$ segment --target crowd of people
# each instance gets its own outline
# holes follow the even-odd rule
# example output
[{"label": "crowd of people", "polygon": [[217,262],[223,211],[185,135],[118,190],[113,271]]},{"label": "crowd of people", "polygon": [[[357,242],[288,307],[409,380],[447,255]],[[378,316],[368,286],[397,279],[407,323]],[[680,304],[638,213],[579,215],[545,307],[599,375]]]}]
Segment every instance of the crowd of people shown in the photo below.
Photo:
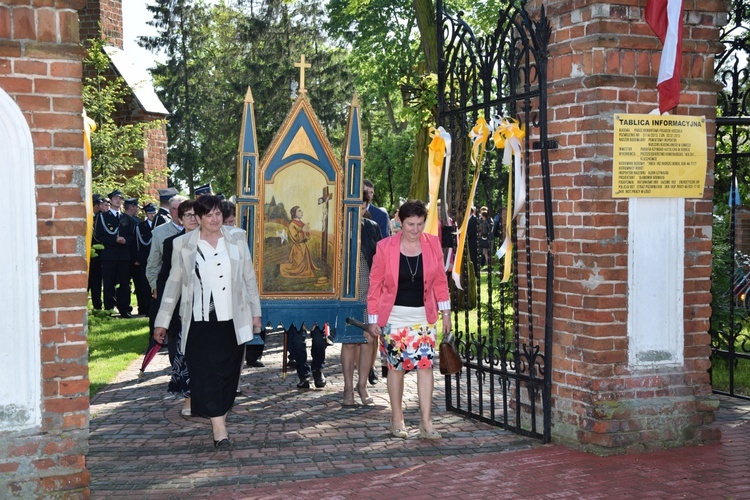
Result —
[{"label": "crowd of people", "polygon": [[[116,189],[106,197],[95,195],[94,242],[101,248],[91,262],[89,285],[93,308],[115,310],[124,318],[133,317],[130,282],[134,285],[138,315],[149,315],[150,344],[167,345],[172,371],[167,390],[184,398],[181,414],[187,418],[204,417],[210,421],[214,447],[220,449],[232,446],[225,419],[239,392],[239,380],[244,356],[248,366],[262,367],[263,344],[244,345],[257,336],[265,337],[257,282],[245,231],[234,226],[235,205],[212,194],[208,191],[196,191],[196,200],[187,199],[171,188],[160,191],[160,208],[151,204],[141,207],[136,198],[126,198]],[[391,434],[398,439],[408,437],[403,415],[404,374],[416,369],[420,412],[419,436],[424,439],[440,439],[440,434],[432,425],[431,412],[438,317],[442,317],[443,333],[451,331],[450,301],[441,245],[437,237],[423,233],[427,212],[423,201],[407,200],[391,218],[386,211],[373,205],[374,186],[366,179],[363,189],[363,213],[361,230],[359,299],[366,304],[365,343],[342,345],[341,356],[344,385],[342,406],[375,404],[367,388],[380,382],[375,366],[380,352],[382,376],[386,377],[391,409]],[[289,348],[289,356],[299,358],[300,389],[308,389],[311,372],[317,389],[327,384],[322,373],[326,347],[316,349],[313,335],[313,367],[307,366],[303,350]],[[298,207],[292,208],[293,217],[302,218]],[[146,216],[141,221],[137,216],[141,209]]]},{"label": "crowd of people", "polygon": [[[178,194],[175,188],[159,189],[159,207],[151,203],[141,206],[137,198],[126,198],[121,190],[116,189],[107,195],[94,194],[92,199],[93,215],[93,231],[92,244],[94,248],[90,261],[88,287],[90,292],[92,307],[97,310],[116,311],[122,317],[147,316],[151,308],[153,293],[156,289],[156,279],[161,262],[161,246],[166,238],[181,231],[182,227],[177,221],[177,207],[188,198]],[[196,198],[211,193],[210,184],[195,189]],[[131,302],[131,291],[136,295],[136,309]],[[143,218],[138,217],[143,211]]]}]

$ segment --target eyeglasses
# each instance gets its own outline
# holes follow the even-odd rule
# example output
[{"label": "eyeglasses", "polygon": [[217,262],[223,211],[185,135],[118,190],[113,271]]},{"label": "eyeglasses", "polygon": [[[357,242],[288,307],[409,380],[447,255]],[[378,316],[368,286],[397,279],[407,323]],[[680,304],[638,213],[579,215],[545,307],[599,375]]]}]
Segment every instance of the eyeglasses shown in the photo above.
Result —
[{"label": "eyeglasses", "polygon": [[183,219],[187,219],[190,220],[195,219],[196,216],[195,213],[184,213],[182,217]]}]

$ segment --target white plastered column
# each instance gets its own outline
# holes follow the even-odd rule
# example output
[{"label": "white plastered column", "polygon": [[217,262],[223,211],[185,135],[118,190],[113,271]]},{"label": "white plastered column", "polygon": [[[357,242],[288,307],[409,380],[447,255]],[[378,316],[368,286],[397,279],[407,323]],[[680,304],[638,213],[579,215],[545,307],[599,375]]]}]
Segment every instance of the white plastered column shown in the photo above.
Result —
[{"label": "white plastered column", "polygon": [[682,366],[684,359],[684,325],[683,321],[684,273],[684,198],[631,198],[629,202],[628,271],[628,320],[629,364],[632,369],[644,369],[659,366]]},{"label": "white plastered column", "polygon": [[0,220],[0,233],[4,239],[0,247],[0,259],[3,269],[0,273],[0,381],[0,430],[19,430],[37,427],[41,424],[41,377],[39,275],[34,154],[34,148],[30,131],[25,118],[16,103],[7,93],[0,89],[0,162],[3,182],[8,188],[5,193],[4,212]]}]

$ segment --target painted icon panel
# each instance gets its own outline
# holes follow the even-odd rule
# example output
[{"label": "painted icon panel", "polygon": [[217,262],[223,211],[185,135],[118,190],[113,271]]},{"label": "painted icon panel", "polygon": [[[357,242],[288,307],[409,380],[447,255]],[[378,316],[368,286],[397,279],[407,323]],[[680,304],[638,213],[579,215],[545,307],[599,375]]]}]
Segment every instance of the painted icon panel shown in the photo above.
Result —
[{"label": "painted icon panel", "polygon": [[334,271],[336,267],[338,233],[336,222],[340,216],[339,206],[341,201],[337,199],[337,186],[329,181],[319,168],[304,160],[296,160],[278,169],[270,180],[266,181],[263,189],[262,256],[262,271],[261,294],[332,294],[335,290]]}]

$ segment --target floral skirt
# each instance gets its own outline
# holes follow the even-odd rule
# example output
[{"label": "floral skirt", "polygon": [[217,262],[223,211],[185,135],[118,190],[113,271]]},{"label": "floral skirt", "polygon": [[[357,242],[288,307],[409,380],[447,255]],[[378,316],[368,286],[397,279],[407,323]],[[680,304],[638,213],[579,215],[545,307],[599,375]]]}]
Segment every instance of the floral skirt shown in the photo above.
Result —
[{"label": "floral skirt", "polygon": [[415,369],[432,369],[435,355],[436,337],[436,329],[434,324],[430,325],[427,321],[424,307],[416,307],[394,306],[388,323],[390,328],[384,327],[380,349],[382,357],[387,363],[389,369],[408,371]]}]

